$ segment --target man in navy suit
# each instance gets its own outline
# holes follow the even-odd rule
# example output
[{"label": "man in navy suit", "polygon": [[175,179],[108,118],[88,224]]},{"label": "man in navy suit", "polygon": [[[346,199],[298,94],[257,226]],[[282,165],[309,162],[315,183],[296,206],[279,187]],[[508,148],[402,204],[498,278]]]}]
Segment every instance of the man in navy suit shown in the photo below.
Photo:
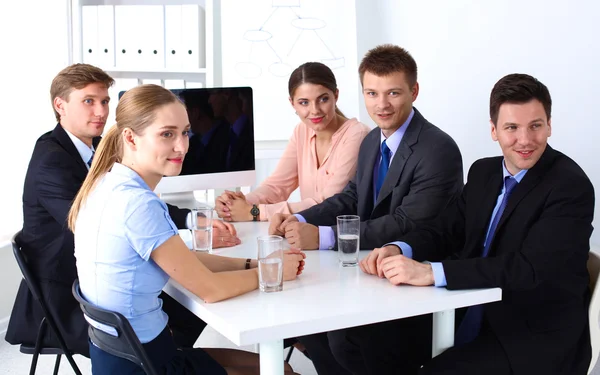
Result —
[{"label": "man in navy suit", "polygon": [[[502,301],[468,308],[456,331],[455,345],[424,365],[419,374],[587,374],[591,353],[588,316],[589,297],[587,264],[595,201],[593,185],[582,169],[569,157],[550,147],[547,142],[551,132],[551,98],[547,87],[535,78],[525,74],[510,74],[499,80],[493,88],[490,98],[491,135],[501,148],[503,156],[480,159],[470,167],[467,183],[458,199],[446,208],[437,219],[418,225],[416,230],[400,236],[397,243],[375,249],[359,264],[365,273],[386,277],[391,283],[443,287],[450,290],[499,287],[502,291]],[[365,346],[380,335],[395,336],[410,341],[404,332],[386,330],[384,324],[355,328],[347,337],[346,351],[335,353],[343,363],[357,374],[365,373],[363,364],[355,359],[361,348],[354,344],[361,337]],[[391,348],[381,356],[397,356],[399,352]]]},{"label": "man in navy suit", "polygon": [[[108,90],[115,81],[101,69],[85,64],[74,64],[61,71],[53,80],[50,91],[53,107],[58,124],[53,130],[42,135],[36,142],[24,183],[23,204],[23,230],[18,241],[29,261],[30,268],[40,284],[41,293],[63,336],[69,349],[76,353],[89,356],[87,324],[77,303],[71,293],[71,287],[77,276],[74,253],[74,234],[67,228],[66,219],[73,200],[87,175],[94,153],[104,129],[109,111],[109,97]],[[12,344],[35,344],[38,330],[43,314],[38,302],[34,300],[26,284],[23,280],[17,294],[5,339]],[[184,315],[176,321],[190,323],[183,327],[177,327],[173,331],[176,342],[182,346],[192,346],[206,324],[163,293],[164,310],[171,315]],[[239,243],[234,230],[229,224],[221,224],[215,231],[227,246]],[[169,205],[170,216],[179,228],[186,228],[189,211]],[[47,330],[44,345],[58,347],[58,343],[51,331]]]}]

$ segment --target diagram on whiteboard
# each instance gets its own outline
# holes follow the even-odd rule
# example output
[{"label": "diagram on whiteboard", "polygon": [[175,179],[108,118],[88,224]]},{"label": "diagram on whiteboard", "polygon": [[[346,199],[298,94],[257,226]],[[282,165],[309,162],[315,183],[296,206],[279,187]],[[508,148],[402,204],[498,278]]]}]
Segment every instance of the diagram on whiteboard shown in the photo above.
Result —
[{"label": "diagram on whiteboard", "polygon": [[273,0],[270,13],[266,13],[263,19],[256,17],[253,21],[260,22],[259,27],[245,30],[243,34],[244,44],[243,48],[247,48],[247,54],[242,49],[238,55],[244,60],[235,62],[235,71],[244,78],[257,78],[264,74],[269,74],[275,77],[288,77],[294,68],[293,61],[319,61],[333,69],[345,67],[345,60],[343,56],[337,56],[322,36],[322,32],[328,27],[326,21],[316,16],[302,14],[301,0]]}]

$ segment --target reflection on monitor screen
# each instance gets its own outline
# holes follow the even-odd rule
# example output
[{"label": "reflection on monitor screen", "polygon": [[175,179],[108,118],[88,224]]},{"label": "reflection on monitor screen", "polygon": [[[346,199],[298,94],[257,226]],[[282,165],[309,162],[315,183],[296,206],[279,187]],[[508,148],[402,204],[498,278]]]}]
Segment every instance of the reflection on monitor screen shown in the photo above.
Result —
[{"label": "reflection on monitor screen", "polygon": [[[191,127],[188,152],[185,157],[180,176],[163,178],[155,191],[159,193],[183,192],[203,189],[222,188],[254,185],[255,173],[253,106],[252,88],[248,87],[228,87],[226,88],[175,89],[170,90],[177,95],[186,106]],[[124,92],[120,92],[120,98]]]}]

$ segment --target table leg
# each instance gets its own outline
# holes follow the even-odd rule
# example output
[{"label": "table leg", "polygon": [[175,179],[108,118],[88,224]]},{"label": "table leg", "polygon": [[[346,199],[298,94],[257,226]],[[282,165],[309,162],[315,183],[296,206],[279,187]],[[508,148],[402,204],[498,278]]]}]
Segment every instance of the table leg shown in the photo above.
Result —
[{"label": "table leg", "polygon": [[433,324],[432,347],[432,357],[435,357],[454,345],[454,334],[455,314],[455,310],[447,310],[445,311],[437,312],[433,314]]},{"label": "table leg", "polygon": [[260,375],[284,375],[284,363],[283,344],[283,340],[275,340],[277,341],[266,342],[262,342],[259,346],[260,368]]}]

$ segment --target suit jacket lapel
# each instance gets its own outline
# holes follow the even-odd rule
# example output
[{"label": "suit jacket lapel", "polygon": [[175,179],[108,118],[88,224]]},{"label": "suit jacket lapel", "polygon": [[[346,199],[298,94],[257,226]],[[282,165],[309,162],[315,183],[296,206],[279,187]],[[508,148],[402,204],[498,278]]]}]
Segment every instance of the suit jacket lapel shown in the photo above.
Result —
[{"label": "suit jacket lapel", "polygon": [[53,134],[60,144],[70,156],[74,158],[80,166],[81,170],[84,174],[84,179],[87,174],[88,169],[77,149],[71,140],[69,136],[59,123],[53,131]]},{"label": "suit jacket lapel", "polygon": [[365,157],[364,164],[359,166],[364,172],[364,177],[359,181],[359,185],[357,188],[359,197],[365,197],[364,202],[366,202],[365,207],[365,212],[359,212],[360,217],[370,217],[373,205],[373,174],[375,163],[379,155],[380,135],[380,131],[377,127],[377,131],[373,131],[368,134],[364,142],[368,145]]},{"label": "suit jacket lapel", "polygon": [[[412,153],[412,146],[418,142],[418,137],[422,128],[424,119],[415,107],[415,113],[411,121],[393,158],[377,199],[375,207],[383,201],[393,190],[401,176],[407,160]],[[378,147],[376,151],[379,151],[379,142]]]},{"label": "suit jacket lapel", "polygon": [[[474,257],[480,257],[483,251],[483,245],[492,214],[502,187],[502,182],[503,176],[501,164],[499,162],[497,167],[485,183],[481,188],[483,193],[478,201],[474,204],[472,209],[476,211],[473,233],[477,234],[476,238],[472,239],[475,241],[470,248],[469,254],[465,254],[467,258]],[[475,189],[480,189],[476,185]]]},{"label": "suit jacket lapel", "polygon": [[529,170],[522,180],[514,189],[508,200],[507,205],[501,218],[496,228],[495,233],[498,233],[500,229],[510,216],[521,200],[525,198],[528,193],[537,185],[538,185],[544,175],[552,164],[556,154],[554,150],[548,145],[547,146],[539,161]]}]

